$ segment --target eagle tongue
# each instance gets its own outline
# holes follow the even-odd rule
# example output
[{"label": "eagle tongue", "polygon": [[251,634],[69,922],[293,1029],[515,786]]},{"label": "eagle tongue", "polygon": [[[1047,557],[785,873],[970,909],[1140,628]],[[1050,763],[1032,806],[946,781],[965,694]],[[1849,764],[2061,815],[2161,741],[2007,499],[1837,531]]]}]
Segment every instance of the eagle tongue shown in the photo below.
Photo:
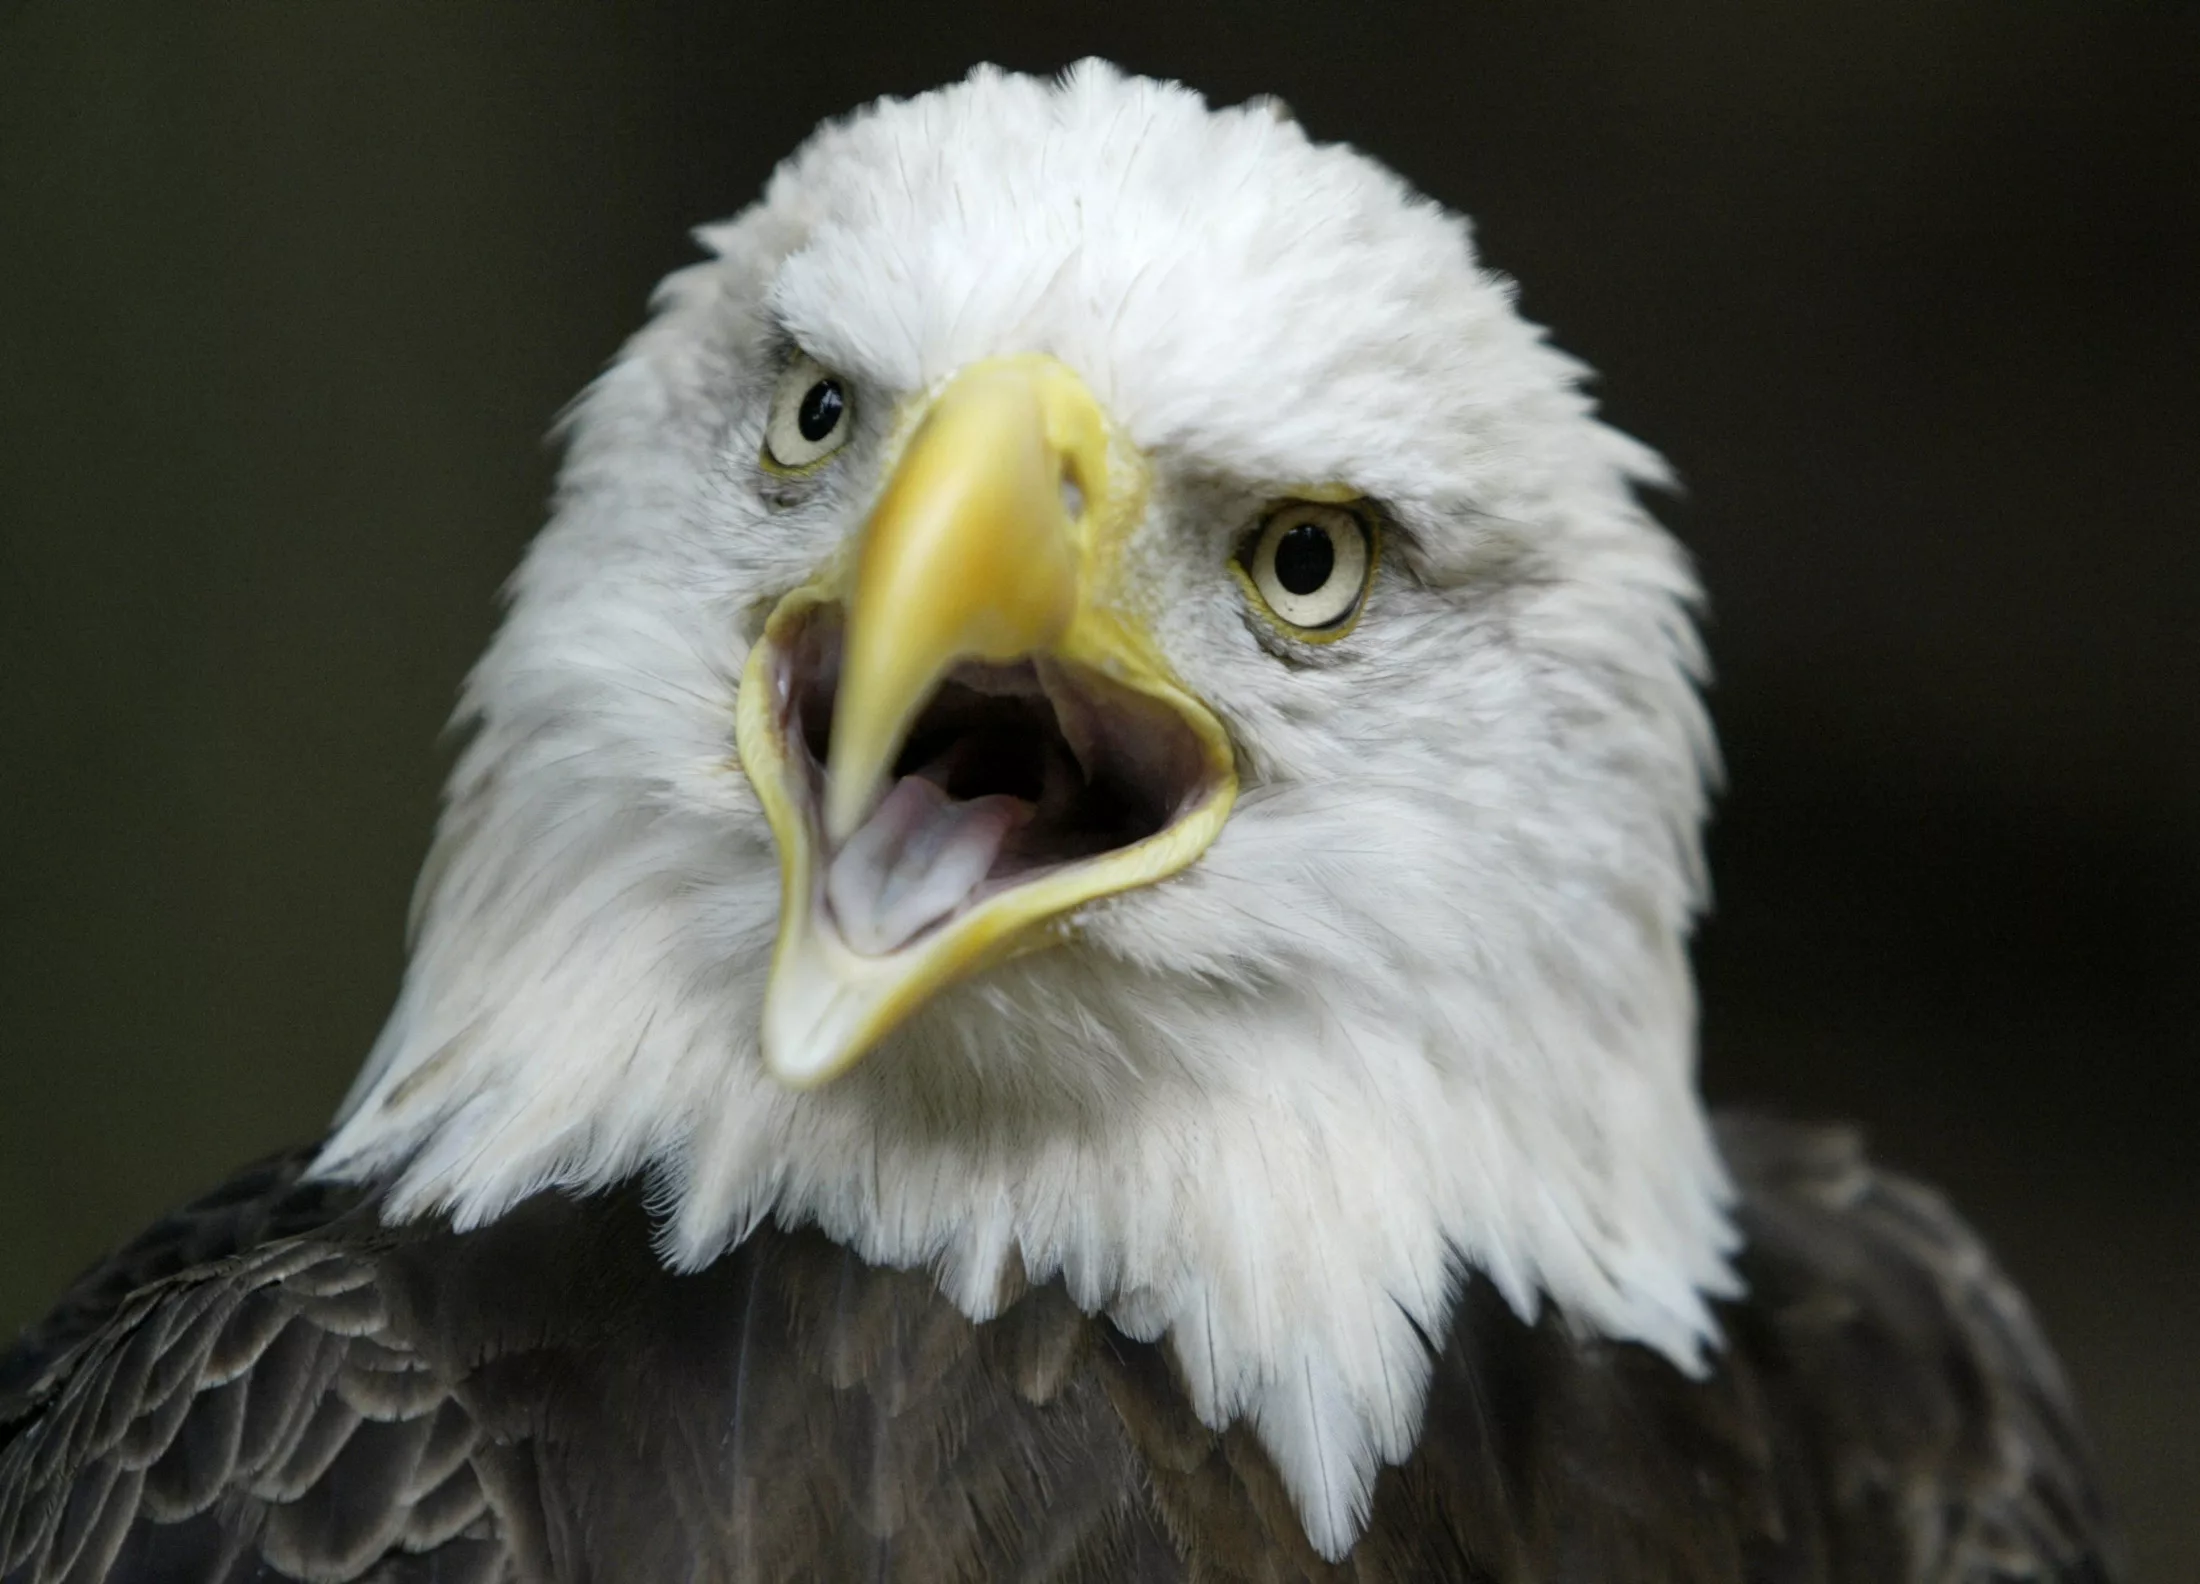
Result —
[{"label": "eagle tongue", "polygon": [[959,801],[923,774],[903,776],[834,857],[826,874],[825,895],[845,944],[861,955],[887,955],[964,904],[986,877],[1007,838],[1032,816],[1031,804],[1003,793]]}]

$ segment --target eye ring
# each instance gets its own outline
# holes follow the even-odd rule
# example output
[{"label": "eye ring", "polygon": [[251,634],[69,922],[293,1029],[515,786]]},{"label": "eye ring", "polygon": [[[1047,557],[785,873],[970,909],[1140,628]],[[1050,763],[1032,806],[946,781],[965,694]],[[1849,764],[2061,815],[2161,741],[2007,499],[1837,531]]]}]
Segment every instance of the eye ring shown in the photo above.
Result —
[{"label": "eye ring", "polygon": [[828,370],[808,354],[796,353],[776,383],[766,427],[762,460],[767,469],[784,474],[800,474],[818,466],[845,444],[853,432],[854,404],[848,381]]},{"label": "eye ring", "polygon": [[1298,500],[1280,503],[1268,512],[1245,540],[1232,566],[1271,623],[1291,637],[1310,643],[1333,643],[1350,632],[1362,612],[1380,558],[1379,526],[1369,514],[1345,504]]}]

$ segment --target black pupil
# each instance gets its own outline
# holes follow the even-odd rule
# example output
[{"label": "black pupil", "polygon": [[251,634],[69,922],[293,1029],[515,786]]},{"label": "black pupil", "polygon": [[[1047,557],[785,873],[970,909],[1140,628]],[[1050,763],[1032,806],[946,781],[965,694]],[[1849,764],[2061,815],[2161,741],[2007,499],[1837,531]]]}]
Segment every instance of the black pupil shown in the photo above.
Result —
[{"label": "black pupil", "polygon": [[1330,532],[1313,522],[1302,522],[1287,529],[1276,544],[1274,560],[1275,576],[1282,587],[1293,595],[1304,596],[1319,591],[1329,580],[1335,568],[1336,552]]},{"label": "black pupil", "polygon": [[845,407],[845,399],[839,381],[828,379],[814,384],[805,394],[797,414],[797,428],[802,437],[813,444],[823,442],[837,427]]}]

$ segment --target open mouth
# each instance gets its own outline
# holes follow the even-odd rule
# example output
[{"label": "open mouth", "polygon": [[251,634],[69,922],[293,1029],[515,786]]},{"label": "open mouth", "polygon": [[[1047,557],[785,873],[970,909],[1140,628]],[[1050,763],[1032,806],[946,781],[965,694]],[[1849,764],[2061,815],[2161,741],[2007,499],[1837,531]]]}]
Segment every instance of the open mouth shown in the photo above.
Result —
[{"label": "open mouth", "polygon": [[874,808],[836,850],[826,840],[821,819],[845,625],[841,606],[824,603],[807,611],[778,647],[774,688],[791,774],[819,858],[812,872],[813,907],[848,949],[867,958],[901,952],[1005,892],[1148,842],[1212,799],[1221,777],[1212,753],[1179,709],[1077,662],[1044,654],[1004,664],[962,663],[948,672],[912,723]]}]

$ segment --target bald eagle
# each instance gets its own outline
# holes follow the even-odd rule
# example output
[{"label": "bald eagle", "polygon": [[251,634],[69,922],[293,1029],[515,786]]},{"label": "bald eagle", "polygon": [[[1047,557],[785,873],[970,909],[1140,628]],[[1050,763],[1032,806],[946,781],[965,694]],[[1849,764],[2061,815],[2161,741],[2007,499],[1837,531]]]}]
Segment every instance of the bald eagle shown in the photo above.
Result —
[{"label": "bald eagle", "polygon": [[1214,111],[1189,91],[1089,63],[1052,82],[993,71],[823,127],[659,294],[654,317],[574,409],[557,502],[460,706],[468,731],[419,893],[402,993],[326,1140],[251,1169],[95,1268],[0,1364],[0,1579],[57,1580],[802,1580],[2105,1581],[2116,1553],[2065,1385],[2020,1298],[1939,1197],[1866,1161],[1849,1133],[1709,1115],[1698,1095],[1687,937],[1703,896],[1699,835],[1713,761],[1688,565],[1636,497],[1665,476],[1656,455],[1598,421],[1580,379],[1476,258],[1466,225],[1351,148],[1314,143],[1272,102]]}]

